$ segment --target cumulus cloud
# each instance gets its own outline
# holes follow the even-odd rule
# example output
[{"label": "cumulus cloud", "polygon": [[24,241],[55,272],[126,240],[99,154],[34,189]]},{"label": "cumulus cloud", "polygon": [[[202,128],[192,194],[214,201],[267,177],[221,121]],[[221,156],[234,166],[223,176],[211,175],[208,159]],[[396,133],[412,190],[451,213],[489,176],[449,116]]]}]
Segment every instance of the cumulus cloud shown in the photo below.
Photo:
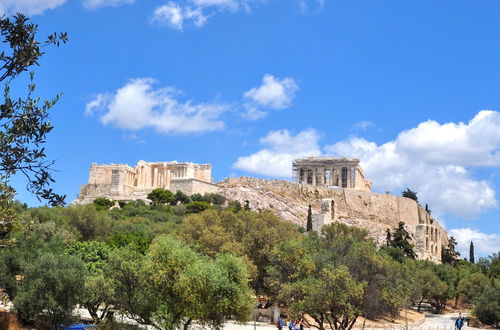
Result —
[{"label": "cumulus cloud", "polygon": [[[252,173],[278,177],[290,177],[292,159],[308,156],[329,155],[344,157],[359,158],[368,178],[373,180],[374,190],[381,192],[389,191],[397,195],[407,187],[418,192],[419,201],[423,204],[428,203],[434,214],[439,217],[444,213],[450,213],[463,218],[475,218],[481,213],[497,206],[494,187],[486,180],[477,179],[474,174],[474,170],[480,167],[500,167],[499,149],[500,145],[500,113],[493,111],[481,111],[467,123],[450,123],[440,124],[434,121],[426,121],[414,128],[402,132],[393,140],[379,145],[363,138],[355,137],[322,147],[318,146],[319,134],[312,130],[304,131],[293,137],[287,130],[271,132],[259,142],[264,146],[261,150],[251,155],[238,158],[233,167]],[[282,139],[271,138],[278,136]]]},{"label": "cumulus cloud", "polygon": [[436,213],[449,212],[464,218],[474,218],[484,211],[497,205],[494,189],[488,181],[475,179],[472,170],[479,166],[500,166],[499,148],[500,144],[500,113],[493,111],[480,111],[469,123],[450,123],[440,124],[431,120],[421,123],[416,127],[400,133],[395,140],[379,145],[362,138],[353,137],[326,147],[326,152],[335,155],[359,158],[368,177],[372,179],[376,190],[398,192],[407,186],[418,192],[421,201],[429,204]]},{"label": "cumulus cloud", "polygon": [[91,9],[95,9],[101,7],[114,7],[127,4],[131,4],[135,3],[135,0],[84,0],[83,5],[87,8]]},{"label": "cumulus cloud", "polygon": [[265,74],[263,78],[261,86],[251,89],[244,94],[244,97],[251,100],[261,106],[273,109],[283,109],[289,107],[292,103],[294,97],[298,87],[294,79],[290,78],[279,79],[269,74]]},{"label": "cumulus cloud", "polygon": [[53,9],[62,5],[67,1],[65,0],[8,0],[0,0],[0,13],[13,14],[21,12],[27,15],[33,15],[42,14],[45,10]]},{"label": "cumulus cloud", "polygon": [[291,164],[294,159],[307,156],[316,156],[321,154],[318,143],[319,139],[319,135],[314,129],[309,129],[300,132],[294,135],[287,130],[278,130],[269,132],[266,136],[260,139],[259,142],[264,148],[257,152],[248,156],[239,157],[233,165],[234,168],[257,174],[273,177],[291,178]]},{"label": "cumulus cloud", "polygon": [[[242,11],[251,12],[255,4],[260,3],[264,3],[270,0],[168,0],[165,4],[158,7],[154,10],[152,22],[164,24],[170,27],[181,31],[185,27],[183,26],[192,24],[197,27],[201,27],[205,25],[209,18],[224,12],[233,12]],[[299,5],[303,13],[307,12],[310,6],[313,5],[321,9],[325,0],[295,0]],[[105,1],[103,0],[87,0],[90,1]]]},{"label": "cumulus cloud", "polygon": [[241,8],[246,8],[248,11],[250,3],[258,0],[189,0],[184,2],[176,1],[169,1],[163,5],[158,7],[154,11],[152,21],[157,23],[164,24],[178,30],[182,30],[186,24],[192,24],[197,27],[201,27],[207,23],[208,18],[220,12],[227,11],[235,11]]},{"label": "cumulus cloud", "polygon": [[208,17],[203,12],[201,7],[182,6],[174,2],[168,2],[166,4],[156,8],[153,14],[152,22],[157,22],[161,24],[165,24],[175,29],[182,30],[186,22],[192,22],[195,26],[200,27],[204,25],[207,21]]},{"label": "cumulus cloud", "polygon": [[265,110],[270,109],[279,110],[287,108],[291,106],[296,93],[299,89],[297,84],[294,79],[288,77],[281,79],[275,77],[269,74],[265,74],[262,80],[262,84],[245,92],[244,95],[245,102],[244,107],[246,111],[243,116],[250,119],[259,119],[265,116],[266,114]]},{"label": "cumulus cloud", "polygon": [[165,134],[176,134],[197,133],[224,129],[224,122],[220,119],[220,115],[227,110],[227,105],[212,103],[194,104],[190,101],[183,102],[179,100],[180,92],[173,88],[155,88],[156,80],[148,78],[130,80],[126,85],[119,89],[113,94],[104,93],[98,95],[86,105],[86,114],[91,115],[97,112],[103,113],[100,118],[103,124],[111,124],[119,128],[131,131],[135,131],[147,128],[154,128],[157,132]]},{"label": "cumulus cloud", "polygon": [[496,234],[487,234],[479,231],[475,229],[467,228],[461,228],[457,229],[453,229],[449,230],[449,235],[455,237],[457,244],[457,249],[461,254],[461,256],[468,259],[469,257],[469,252],[470,242],[473,241],[476,256],[481,255],[485,256],[500,251],[500,235]]}]

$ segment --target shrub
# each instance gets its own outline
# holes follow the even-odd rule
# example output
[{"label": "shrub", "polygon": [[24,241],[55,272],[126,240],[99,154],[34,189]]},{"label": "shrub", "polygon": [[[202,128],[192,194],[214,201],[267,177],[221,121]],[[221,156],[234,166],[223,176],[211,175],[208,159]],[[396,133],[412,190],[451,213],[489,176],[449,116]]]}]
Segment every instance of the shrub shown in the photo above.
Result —
[{"label": "shrub", "polygon": [[224,196],[216,193],[206,193],[204,196],[204,201],[208,203],[210,203],[214,205],[222,205],[225,203],[226,199]]},{"label": "shrub", "polygon": [[195,202],[195,201],[197,202],[201,202],[205,201],[204,196],[200,195],[202,194],[196,193],[190,196],[192,201]]},{"label": "shrub", "polygon": [[500,288],[489,287],[484,290],[482,294],[477,301],[474,311],[475,314],[482,323],[490,325],[495,325],[497,328],[500,321]]},{"label": "shrub", "polygon": [[191,202],[191,200],[189,196],[182,192],[183,191],[178,190],[175,195],[175,202],[176,204],[180,203],[183,204],[187,204]]},{"label": "shrub", "polygon": [[186,205],[186,212],[189,213],[199,213],[204,211],[205,210],[212,208],[212,207],[209,203],[205,202],[202,202],[194,201],[189,204]]},{"label": "shrub", "polygon": [[101,197],[100,198],[96,198],[93,202],[97,210],[107,210],[113,206],[114,206],[115,202],[107,198]]},{"label": "shrub", "polygon": [[155,189],[150,193],[147,196],[148,199],[151,200],[153,205],[168,204],[172,205],[175,203],[175,199],[174,195],[171,191],[160,188],[156,188],[158,189]]}]

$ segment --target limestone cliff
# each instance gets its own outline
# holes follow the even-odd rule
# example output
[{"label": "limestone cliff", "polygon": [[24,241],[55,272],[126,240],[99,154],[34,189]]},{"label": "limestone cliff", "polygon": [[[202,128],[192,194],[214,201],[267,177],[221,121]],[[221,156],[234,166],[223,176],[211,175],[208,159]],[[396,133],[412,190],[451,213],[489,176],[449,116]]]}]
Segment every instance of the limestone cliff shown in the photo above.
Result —
[{"label": "limestone cliff", "polygon": [[265,180],[247,177],[231,178],[218,183],[219,188],[218,192],[231,200],[237,200],[243,203],[248,200],[252,210],[269,210],[284,219],[305,227],[309,203],[316,212],[320,209],[321,200],[325,198],[332,198],[336,203],[335,220],[350,225],[367,229],[370,236],[379,244],[385,244],[386,229],[394,229],[402,220],[414,239],[415,249],[421,259],[431,260],[436,262],[440,260],[441,244],[447,241],[447,233],[434,219],[413,200],[402,197],[361,191],[349,189],[329,188],[295,183],[279,180]]}]

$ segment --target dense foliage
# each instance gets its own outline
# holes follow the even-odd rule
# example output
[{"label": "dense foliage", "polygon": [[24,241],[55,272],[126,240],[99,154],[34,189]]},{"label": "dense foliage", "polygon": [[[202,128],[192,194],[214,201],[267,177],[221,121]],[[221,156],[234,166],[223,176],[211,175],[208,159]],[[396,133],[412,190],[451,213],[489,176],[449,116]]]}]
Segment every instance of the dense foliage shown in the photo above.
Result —
[{"label": "dense foliage", "polygon": [[[454,257],[449,263],[439,264],[415,260],[409,252],[409,238],[403,224],[390,234],[389,245],[379,249],[363,230],[336,223],[324,227],[321,234],[312,231],[308,232],[265,211],[251,212],[236,201],[224,201],[216,195],[184,196],[176,192],[173,203],[146,205],[142,200],[119,204],[121,208],[107,209],[114,202],[103,200],[86,206],[28,208],[20,203],[13,203],[15,221],[6,235],[13,244],[0,250],[0,285],[14,305],[16,313],[26,324],[42,319],[48,324],[71,321],[76,303],[87,310],[97,325],[113,322],[113,315],[125,315],[139,323],[161,329],[185,328],[194,323],[215,329],[221,328],[228,316],[244,321],[251,317],[256,295],[264,295],[287,308],[290,317],[300,317],[304,312],[313,317],[319,329],[330,327],[340,330],[349,330],[360,316],[375,318],[383,316],[395,318],[403,307],[428,303],[439,313],[445,306],[461,302],[475,304],[475,313],[480,320],[489,324],[498,323],[498,299],[500,287],[500,259],[497,253],[474,264]],[[451,249],[455,240],[450,239]]]}]

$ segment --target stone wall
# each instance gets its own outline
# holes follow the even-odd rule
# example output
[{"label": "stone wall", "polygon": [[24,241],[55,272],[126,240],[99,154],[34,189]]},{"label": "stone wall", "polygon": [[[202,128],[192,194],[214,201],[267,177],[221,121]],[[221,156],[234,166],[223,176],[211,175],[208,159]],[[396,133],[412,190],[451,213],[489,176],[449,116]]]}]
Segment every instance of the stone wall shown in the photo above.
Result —
[{"label": "stone wall", "polygon": [[[230,178],[218,183],[220,193],[233,200],[238,200],[243,203],[248,200],[251,208],[255,210],[266,209],[273,211],[276,215],[305,227],[309,203],[317,214],[320,209],[322,200],[330,197],[335,203],[334,220],[342,223],[367,229],[374,240],[379,244],[385,244],[386,229],[394,230],[400,221],[404,222],[407,229],[412,235],[416,251],[421,259],[440,261],[441,244],[447,241],[446,231],[426,212],[413,200],[397,196],[346,189],[322,187],[300,184],[279,180],[264,180],[253,178],[245,177],[241,178]],[[432,237],[426,234],[426,229],[420,228],[432,228],[435,232]],[[428,238],[429,244],[425,245]]]},{"label": "stone wall", "polygon": [[208,193],[214,193],[218,191],[218,186],[212,183],[207,182],[195,179],[186,179],[184,180],[171,180],[170,184],[170,188],[173,193],[179,190],[186,194],[191,195],[195,193],[203,194]]}]

